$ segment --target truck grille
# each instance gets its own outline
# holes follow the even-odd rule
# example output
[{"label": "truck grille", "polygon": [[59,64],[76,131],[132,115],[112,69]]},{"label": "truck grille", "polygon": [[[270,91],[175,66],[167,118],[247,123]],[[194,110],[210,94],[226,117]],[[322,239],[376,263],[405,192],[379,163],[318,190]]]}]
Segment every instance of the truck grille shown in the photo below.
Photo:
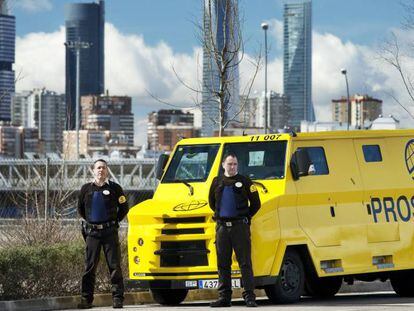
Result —
[{"label": "truck grille", "polygon": [[180,267],[203,266],[207,266],[208,264],[207,254],[210,252],[206,247],[206,242],[203,240],[198,240],[194,241],[165,241],[161,242],[161,249],[154,252],[155,255],[160,255],[160,267]]},{"label": "truck grille", "polygon": [[161,230],[161,234],[166,235],[172,235],[189,234],[202,234],[204,233],[204,229],[202,228],[185,228],[183,229],[163,229]]},{"label": "truck grille", "polygon": [[204,223],[205,221],[205,217],[170,217],[166,218],[163,218],[164,223],[169,224],[189,223]]}]

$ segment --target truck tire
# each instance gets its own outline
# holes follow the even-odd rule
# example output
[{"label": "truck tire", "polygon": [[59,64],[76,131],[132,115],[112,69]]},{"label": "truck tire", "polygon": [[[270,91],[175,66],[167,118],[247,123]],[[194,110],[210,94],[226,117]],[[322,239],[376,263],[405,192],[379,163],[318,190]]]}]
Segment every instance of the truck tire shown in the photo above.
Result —
[{"label": "truck tire", "polygon": [[338,292],[341,287],[342,283],[342,277],[338,277],[320,278],[316,275],[311,276],[313,277],[307,277],[305,281],[305,294],[312,297],[327,298],[335,296]]},{"label": "truck tire", "polygon": [[298,301],[303,293],[305,277],[304,269],[302,261],[299,255],[296,251],[292,250],[287,250],[284,257],[281,269],[280,270],[279,275],[275,284],[265,286],[265,291],[267,295],[271,302],[276,303],[292,303]]},{"label": "truck tire", "polygon": [[188,291],[187,289],[150,289],[150,291],[154,300],[158,303],[162,305],[177,305],[181,303],[186,298]]},{"label": "truck tire", "polygon": [[399,296],[406,297],[414,297],[414,291],[413,282],[414,274],[414,270],[405,270],[403,271],[399,271],[392,273],[390,278],[391,284],[394,290]]}]

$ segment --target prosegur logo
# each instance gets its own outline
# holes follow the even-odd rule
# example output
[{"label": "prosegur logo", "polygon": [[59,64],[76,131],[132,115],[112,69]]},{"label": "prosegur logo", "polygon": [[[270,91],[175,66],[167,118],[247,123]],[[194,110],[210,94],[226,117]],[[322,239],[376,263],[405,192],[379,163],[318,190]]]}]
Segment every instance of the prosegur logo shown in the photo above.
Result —
[{"label": "prosegur logo", "polygon": [[412,139],[406,144],[405,153],[405,160],[407,169],[412,178],[414,179],[414,174],[413,176],[414,170],[414,139]]},{"label": "prosegur logo", "polygon": [[194,200],[194,201],[183,203],[182,203],[178,205],[173,208],[174,211],[190,211],[194,210],[199,209],[207,205],[207,202],[203,200]]}]

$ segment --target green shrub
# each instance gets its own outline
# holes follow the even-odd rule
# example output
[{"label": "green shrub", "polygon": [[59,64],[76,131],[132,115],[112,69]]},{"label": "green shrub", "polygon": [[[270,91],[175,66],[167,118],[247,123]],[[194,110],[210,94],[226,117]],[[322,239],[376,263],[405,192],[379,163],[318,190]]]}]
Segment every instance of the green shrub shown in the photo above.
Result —
[{"label": "green shrub", "polygon": [[[84,267],[84,241],[77,240],[50,245],[45,245],[17,246],[0,249],[0,300],[10,300],[72,295],[79,294],[80,288],[80,283]],[[110,291],[109,275],[103,254],[102,254],[97,273],[97,279],[95,288],[95,292],[103,292]],[[121,243],[123,274],[127,276],[127,256],[125,239]]]}]

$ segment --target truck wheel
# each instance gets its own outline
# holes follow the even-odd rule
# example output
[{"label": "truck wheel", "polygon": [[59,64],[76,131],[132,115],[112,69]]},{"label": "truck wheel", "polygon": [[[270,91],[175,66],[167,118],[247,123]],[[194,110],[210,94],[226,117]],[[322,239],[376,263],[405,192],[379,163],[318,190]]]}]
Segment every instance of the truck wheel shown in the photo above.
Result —
[{"label": "truck wheel", "polygon": [[306,278],[305,283],[305,290],[306,294],[313,297],[317,297],[326,298],[334,296],[339,290],[342,284],[342,279],[343,278],[339,277],[320,278],[316,275],[311,277]]},{"label": "truck wheel", "polygon": [[188,292],[188,290],[186,289],[150,289],[153,299],[158,303],[162,305],[177,305],[181,303],[185,299]]},{"label": "truck wheel", "polygon": [[296,251],[292,250],[287,250],[284,257],[281,269],[279,275],[275,284],[268,285],[265,287],[265,291],[269,299],[274,303],[291,303],[295,302],[299,300],[303,292],[305,276],[302,260]]},{"label": "truck wheel", "polygon": [[414,270],[407,270],[403,271],[399,271],[392,273],[390,278],[391,284],[394,290],[399,296],[406,297],[414,297],[414,288],[412,282],[413,282],[414,274]]}]

